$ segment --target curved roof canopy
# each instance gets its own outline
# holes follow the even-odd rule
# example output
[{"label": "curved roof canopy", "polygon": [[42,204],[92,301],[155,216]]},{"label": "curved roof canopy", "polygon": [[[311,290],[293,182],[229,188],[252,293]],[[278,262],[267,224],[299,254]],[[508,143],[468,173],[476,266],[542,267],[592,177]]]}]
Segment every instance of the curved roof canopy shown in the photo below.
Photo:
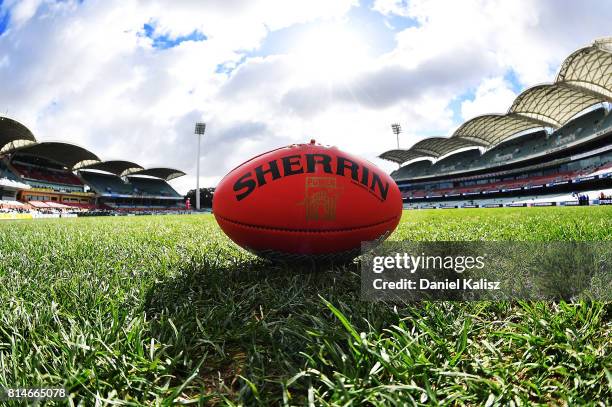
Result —
[{"label": "curved roof canopy", "polygon": [[7,153],[13,150],[37,142],[31,131],[24,125],[12,119],[4,117],[0,117],[0,153]]},{"label": "curved roof canopy", "polygon": [[44,158],[58,163],[65,166],[71,170],[75,170],[101,161],[95,154],[81,147],[72,144],[60,142],[44,142],[18,149],[16,153],[21,154]]},{"label": "curved roof canopy", "polygon": [[104,161],[81,167],[82,170],[97,170],[106,172],[122,177],[145,169],[141,166],[133,162],[118,160],[111,161]]},{"label": "curved roof canopy", "polygon": [[170,168],[152,168],[143,170],[132,173],[129,175],[141,175],[154,177],[163,179],[167,181],[186,175],[185,173],[179,170]]},{"label": "curved roof canopy", "polygon": [[527,118],[512,114],[503,115],[497,114],[489,114],[476,117],[466,122],[455,131],[451,138],[461,138],[480,144],[489,148],[500,143],[518,133],[529,130],[543,127],[543,124]]},{"label": "curved roof canopy", "polygon": [[570,55],[563,63],[556,79],[556,82],[563,82],[581,87],[597,93],[612,100],[612,37],[595,41],[591,46],[579,49]]},{"label": "curved roof canopy", "polygon": [[582,111],[596,104],[605,102],[606,98],[591,92],[582,90],[577,87],[568,85],[564,83],[555,83],[535,86],[524,91],[516,98],[509,110],[509,113],[514,113],[540,121],[551,127],[557,128],[566,124],[569,120]]},{"label": "curved roof canopy", "polygon": [[546,127],[555,128],[561,127],[585,110],[600,103],[607,102],[612,103],[612,37],[596,41],[592,45],[575,51],[564,61],[557,76],[555,83],[535,86],[524,91],[515,100],[506,114],[489,114],[476,117],[462,124],[450,138],[433,137],[420,141],[408,150],[393,150],[383,153],[378,157],[400,163],[420,157],[438,158],[469,147],[485,147],[489,149],[521,133]]},{"label": "curved roof canopy", "polygon": [[421,153],[410,150],[405,150],[390,150],[384,153],[379,156],[380,158],[400,164],[420,158],[426,158],[430,160],[433,158]]},{"label": "curved roof canopy", "polygon": [[185,175],[183,171],[167,168],[154,168],[145,170],[142,166],[132,162],[119,160],[106,161],[102,162],[97,155],[82,147],[73,144],[61,142],[44,142],[38,143],[30,130],[22,124],[10,118],[0,117],[0,155],[12,153],[44,158],[64,166],[71,170],[87,169],[104,171],[119,176],[126,176],[132,174],[151,176],[164,179],[167,181]]},{"label": "curved roof canopy", "polygon": [[460,137],[451,138],[439,137],[432,137],[421,140],[414,145],[410,150],[422,153],[425,155],[437,158],[448,154],[456,150],[468,148],[475,148],[485,146],[485,143],[478,140],[470,140]]}]

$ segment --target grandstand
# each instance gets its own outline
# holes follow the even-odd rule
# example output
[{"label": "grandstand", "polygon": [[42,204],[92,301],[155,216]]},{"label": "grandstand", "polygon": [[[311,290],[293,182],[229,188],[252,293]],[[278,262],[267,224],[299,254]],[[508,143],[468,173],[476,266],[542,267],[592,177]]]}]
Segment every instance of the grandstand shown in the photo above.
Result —
[{"label": "grandstand", "polygon": [[455,207],[576,205],[579,196],[586,197],[580,203],[608,204],[612,188],[612,38],[595,41],[592,45],[575,51],[563,63],[554,83],[535,86],[524,91],[518,96],[505,114],[488,114],[476,117],[463,123],[450,137],[437,137],[425,138],[406,150],[389,150],[379,157],[402,165],[391,174],[400,188],[406,208],[446,208]]},{"label": "grandstand", "polygon": [[56,142],[38,142],[30,130],[20,123],[12,119],[0,117],[0,209],[50,211],[79,211],[94,210],[139,211],[184,209],[183,197],[168,184],[170,180],[185,175],[182,171],[169,168],[152,168],[146,169],[139,165],[128,161],[103,161],[93,153],[84,148],[73,144]]},{"label": "grandstand", "polygon": [[167,181],[182,175],[182,172],[167,168],[156,168],[145,170],[136,166],[126,169],[127,165],[133,163],[116,161],[114,169],[109,167],[105,173],[99,169],[103,166],[110,166],[109,162],[101,163],[101,165],[94,165],[83,169],[78,172],[82,180],[94,190],[100,205],[118,210],[179,209],[184,209],[183,197],[170,186]]}]

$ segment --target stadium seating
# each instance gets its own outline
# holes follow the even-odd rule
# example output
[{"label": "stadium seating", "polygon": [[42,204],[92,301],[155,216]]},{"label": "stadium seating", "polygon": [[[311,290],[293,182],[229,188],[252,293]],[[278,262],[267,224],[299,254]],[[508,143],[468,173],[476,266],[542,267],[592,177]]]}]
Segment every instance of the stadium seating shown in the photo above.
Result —
[{"label": "stadium seating", "polygon": [[6,168],[0,168],[0,179],[7,179],[13,181],[18,181],[18,177],[14,175],[11,171]]},{"label": "stadium seating", "polygon": [[67,202],[63,202],[62,204],[72,208],[85,209],[89,210],[100,209],[99,206],[91,203],[85,203]]},{"label": "stadium seating", "polygon": [[[183,198],[164,180],[186,175],[178,169],[159,167],[146,169],[138,164],[129,161],[117,160],[103,161],[91,151],[73,144],[60,142],[38,142],[28,129],[14,121],[8,119],[2,133],[3,153],[0,157],[0,199],[6,207],[16,200],[26,203],[20,210],[31,211],[41,215],[75,215],[71,212],[111,215],[115,213],[107,203],[122,205],[127,203],[136,204],[144,210],[157,209],[161,210],[170,209],[177,211],[184,209]],[[131,179],[123,179],[114,174],[135,173],[141,174]]]},{"label": "stadium seating", "polygon": [[[405,209],[453,208],[486,207],[528,206],[559,206],[576,205],[578,201],[577,195],[572,193],[555,193],[548,194],[544,193],[539,195],[531,195],[519,197],[510,197],[488,198],[475,200],[467,199],[447,200],[443,202],[408,202],[403,205]],[[607,197],[612,196],[612,189],[598,189],[580,192],[580,194],[588,197],[590,204],[600,204],[600,197],[602,194]]]},{"label": "stadium seating", "polygon": [[425,160],[417,161],[406,165],[395,171],[391,173],[391,176],[396,179],[400,179],[411,178],[416,176],[420,176],[420,174],[428,174],[432,165],[431,161]]},{"label": "stadium seating", "polygon": [[481,154],[479,150],[474,149],[454,154],[445,158],[444,158],[428,168],[427,174],[429,175],[438,173],[440,174],[456,172],[468,169],[473,165],[475,161],[479,159]]},{"label": "stadium seating", "polygon": [[596,167],[588,170],[581,174],[581,175],[586,176],[597,176],[605,174],[610,173],[612,172],[612,162],[611,162],[598,167]]},{"label": "stadium seating", "polygon": [[181,197],[166,181],[159,179],[155,178],[135,177],[128,177],[129,181],[134,187],[134,194],[139,195],[141,194],[154,196],[175,197]]},{"label": "stadium seating", "polygon": [[24,207],[24,204],[18,201],[14,200],[9,200],[3,199],[1,200],[0,201],[0,208],[20,208]]},{"label": "stadium seating", "polygon": [[129,177],[124,180],[114,175],[82,170],[80,174],[83,180],[97,193],[108,198],[103,199],[103,203],[96,206],[68,203],[68,205],[74,206],[95,211],[109,211],[113,213],[129,213],[162,212],[184,210],[183,202],[178,203],[174,200],[149,199],[148,197],[165,197],[180,198],[179,194],[165,181],[157,178],[137,177]]},{"label": "stadium seating", "polygon": [[94,189],[98,193],[102,195],[155,196],[170,197],[181,197],[166,181],[156,178],[134,177],[128,177],[126,182],[119,177],[113,175],[81,170],[80,174],[84,181]]},{"label": "stadium seating", "polygon": [[560,129],[551,135],[547,148],[557,148],[564,145],[575,142],[586,137],[590,136],[599,130],[606,115],[605,109],[601,108],[585,114],[570,122]]},{"label": "stadium seating", "polygon": [[564,165],[544,171],[537,170],[517,175],[507,175],[503,176],[486,174],[471,180],[465,179],[453,182],[449,181],[442,181],[414,183],[400,187],[403,199],[417,199],[461,195],[476,195],[501,192],[517,189],[552,186],[557,184],[573,182],[581,177],[598,176],[612,172],[612,151],[596,159],[597,164],[593,164],[593,158],[587,158],[574,162],[569,165]]},{"label": "stadium seating", "polygon": [[498,167],[513,162],[517,162],[532,157],[539,156],[573,143],[577,143],[581,140],[593,135],[602,129],[612,126],[612,114],[603,108],[598,108],[576,118],[551,134],[542,131],[538,131],[522,135],[502,143],[481,155],[478,149],[470,150],[452,155],[432,164],[428,161],[419,161],[407,164],[391,174],[394,179],[403,180],[449,174],[464,171]]},{"label": "stadium seating", "polygon": [[45,169],[23,165],[17,163],[13,163],[13,167],[25,178],[42,181],[54,184],[77,185],[82,186],[82,182],[75,176],[71,173],[66,171],[53,171],[49,169]]},{"label": "stadium seating", "polygon": [[602,120],[602,122],[597,125],[596,128],[597,131],[603,128],[606,128],[612,126],[612,111],[608,111],[606,114],[606,115]]},{"label": "stadium seating", "polygon": [[510,161],[517,161],[526,157],[536,154],[546,148],[547,140],[546,132],[530,133],[503,143],[490,150],[484,154],[477,160],[473,163],[472,168],[480,168],[495,167]]},{"label": "stadium seating", "polygon": [[603,108],[599,108],[585,114],[570,122],[558,130],[550,134],[544,132],[530,133],[508,141],[497,146],[486,153],[478,160],[473,163],[472,168],[482,168],[494,167],[509,161],[519,161],[533,155],[542,154],[548,151],[559,148],[570,143],[574,143],[580,140],[590,136],[597,132],[602,126],[606,126],[612,124],[609,113]]},{"label": "stadium seating", "polygon": [[84,181],[99,194],[114,195],[131,195],[134,193],[134,189],[133,185],[126,183],[120,178],[114,175],[98,173],[89,171],[81,171],[80,174]]}]

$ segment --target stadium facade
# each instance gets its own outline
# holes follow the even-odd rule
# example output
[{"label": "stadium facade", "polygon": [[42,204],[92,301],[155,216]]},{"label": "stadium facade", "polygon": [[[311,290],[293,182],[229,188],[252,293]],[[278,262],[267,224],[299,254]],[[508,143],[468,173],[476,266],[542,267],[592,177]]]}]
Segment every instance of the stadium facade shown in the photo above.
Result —
[{"label": "stadium facade", "polygon": [[127,161],[102,161],[98,156],[84,148],[73,144],[58,142],[38,142],[30,130],[22,124],[10,118],[0,117],[0,203],[3,207],[14,208],[26,207],[41,209],[81,209],[90,210],[103,209],[121,211],[156,210],[171,210],[184,209],[184,198],[168,184],[169,180],[185,175],[182,171],[170,168],[145,168],[135,163]]},{"label": "stadium facade", "polygon": [[[612,38],[607,38],[575,51],[563,63],[554,83],[533,86],[519,94],[505,114],[488,114],[476,117],[463,123],[450,137],[432,137],[421,140],[408,149],[389,150],[379,156],[384,159],[400,164],[400,168],[391,174],[401,189],[405,208],[443,208],[489,206],[525,206],[572,205],[585,202],[610,203],[612,188]],[[587,201],[574,199],[580,195],[589,197]]]}]

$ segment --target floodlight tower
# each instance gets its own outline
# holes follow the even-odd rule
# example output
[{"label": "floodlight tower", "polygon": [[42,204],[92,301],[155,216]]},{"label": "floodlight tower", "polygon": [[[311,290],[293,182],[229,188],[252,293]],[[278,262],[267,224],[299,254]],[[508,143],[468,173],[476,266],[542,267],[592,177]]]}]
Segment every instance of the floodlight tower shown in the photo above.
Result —
[{"label": "floodlight tower", "polygon": [[[399,123],[393,123],[395,124],[391,124],[391,127],[393,132],[396,136],[397,142],[397,148],[399,151],[400,147],[399,140],[399,135],[401,132],[402,131],[401,126]],[[398,164],[401,168],[401,164],[398,163]]]},{"label": "floodlight tower", "polygon": [[196,194],[196,210],[200,211],[200,188],[199,184],[200,176],[200,156],[201,138],[204,134],[206,129],[206,123],[202,122],[197,122],[195,125],[195,129],[194,133],[198,136],[197,161],[197,171]]},{"label": "floodlight tower", "polygon": [[391,124],[391,127],[393,132],[396,136],[397,142],[397,147],[398,151],[400,149],[399,140],[399,134],[402,132],[401,125],[397,123],[393,123],[395,124]]}]

